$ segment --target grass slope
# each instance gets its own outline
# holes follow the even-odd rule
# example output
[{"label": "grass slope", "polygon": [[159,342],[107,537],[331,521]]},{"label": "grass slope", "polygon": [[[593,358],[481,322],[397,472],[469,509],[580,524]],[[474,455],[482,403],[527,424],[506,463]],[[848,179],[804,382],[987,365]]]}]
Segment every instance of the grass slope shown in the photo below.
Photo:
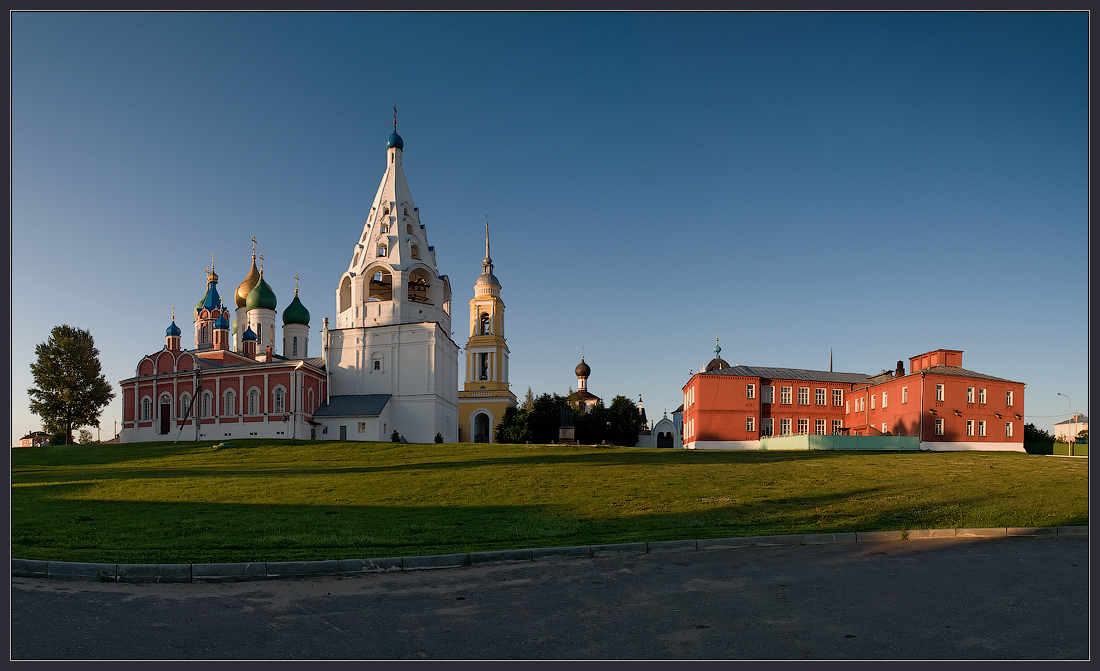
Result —
[{"label": "grass slope", "polygon": [[185,563],[366,558],[485,550],[752,535],[933,528],[1078,525],[1088,522],[1087,461],[1010,453],[717,452],[563,446],[459,444],[455,445],[243,440],[221,449],[212,443],[64,446],[12,450],[12,556],[27,559],[132,563]]}]

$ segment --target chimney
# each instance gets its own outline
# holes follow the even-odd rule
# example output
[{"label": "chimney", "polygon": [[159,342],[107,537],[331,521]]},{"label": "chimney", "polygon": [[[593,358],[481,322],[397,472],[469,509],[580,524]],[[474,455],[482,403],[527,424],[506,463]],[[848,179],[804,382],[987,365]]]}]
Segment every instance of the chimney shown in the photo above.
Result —
[{"label": "chimney", "polygon": [[896,365],[895,377],[904,377],[905,373],[903,362],[899,360]]},{"label": "chimney", "polygon": [[266,347],[266,361],[271,363],[272,359],[272,348],[270,344]]}]

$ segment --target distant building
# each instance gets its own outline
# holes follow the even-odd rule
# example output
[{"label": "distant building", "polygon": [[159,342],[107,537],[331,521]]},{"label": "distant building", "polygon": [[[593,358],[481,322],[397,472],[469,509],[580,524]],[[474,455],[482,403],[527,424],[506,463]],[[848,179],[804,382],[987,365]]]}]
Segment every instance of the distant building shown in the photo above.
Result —
[{"label": "distant building", "polygon": [[683,445],[689,449],[760,449],[760,438],[801,434],[879,436],[919,436],[921,450],[984,450],[1023,451],[1024,384],[961,368],[962,351],[941,349],[911,357],[909,375],[899,360],[896,370],[870,374],[752,366],[731,366],[718,356],[719,346],[711,362],[684,385]]},{"label": "distant building", "polygon": [[1088,430],[1088,417],[1079,413],[1075,413],[1072,417],[1064,421],[1055,423],[1053,426],[1055,430],[1055,439],[1064,442],[1074,442],[1080,432]]},{"label": "distant building", "polygon": [[575,374],[577,378],[578,389],[570,397],[571,400],[584,405],[585,410],[589,409],[600,403],[601,399],[587,390],[587,380],[591,373],[591,367],[585,362],[583,354],[581,360],[575,369]]},{"label": "distant building", "polygon": [[49,436],[47,433],[40,431],[35,431],[27,434],[20,439],[19,447],[39,447],[49,445]]}]

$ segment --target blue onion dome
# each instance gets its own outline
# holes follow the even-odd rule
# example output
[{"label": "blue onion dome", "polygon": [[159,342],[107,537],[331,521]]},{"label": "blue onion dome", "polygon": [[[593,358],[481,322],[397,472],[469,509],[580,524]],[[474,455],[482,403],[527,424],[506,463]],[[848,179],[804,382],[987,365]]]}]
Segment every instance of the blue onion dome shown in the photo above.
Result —
[{"label": "blue onion dome", "polygon": [[242,337],[242,341],[257,341],[257,336],[256,334],[249,325]]},{"label": "blue onion dome", "polygon": [[272,289],[263,278],[261,273],[260,279],[256,286],[248,293],[246,301],[246,306],[249,310],[256,309],[266,309],[275,310],[277,305],[277,299]]},{"label": "blue onion dome", "polygon": [[286,325],[292,324],[309,325],[309,320],[310,316],[308,311],[301,302],[296,291],[293,299],[289,306],[284,310],[283,319],[283,324]]},{"label": "blue onion dome", "polygon": [[223,309],[219,317],[215,322],[214,329],[230,330],[230,323],[227,317],[227,311]]},{"label": "blue onion dome", "polygon": [[718,343],[718,339],[716,337],[716,344],[713,350],[714,352],[714,357],[708,364],[705,369],[708,372],[716,370],[720,370],[730,368],[730,365],[720,357],[721,348]]},{"label": "blue onion dome", "polygon": [[166,336],[182,336],[182,331],[176,324],[173,320],[169,327],[166,330]]},{"label": "blue onion dome", "polygon": [[208,273],[207,277],[208,287],[203,299],[196,305],[196,315],[204,309],[211,311],[220,306],[222,302],[216,287],[218,278],[215,272],[211,269]]},{"label": "blue onion dome", "polygon": [[590,375],[591,369],[584,361],[584,357],[582,355],[582,360],[580,364],[579,363],[575,369],[575,373],[578,378],[582,377],[586,378]]},{"label": "blue onion dome", "polygon": [[392,148],[403,149],[403,141],[401,137],[397,134],[396,130],[388,136],[387,143],[386,142],[387,149]]}]

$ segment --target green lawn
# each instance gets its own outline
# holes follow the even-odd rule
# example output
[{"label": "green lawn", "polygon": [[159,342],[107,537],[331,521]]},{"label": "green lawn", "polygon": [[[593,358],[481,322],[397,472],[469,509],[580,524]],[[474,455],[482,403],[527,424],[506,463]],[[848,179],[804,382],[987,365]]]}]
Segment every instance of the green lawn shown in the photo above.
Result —
[{"label": "green lawn", "polygon": [[936,528],[1076,525],[1088,524],[1087,460],[1013,453],[712,452],[631,448],[463,444],[456,445],[244,440],[220,449],[212,443],[64,446],[12,450],[12,557],[30,559],[132,563],[183,563],[367,558],[502,549],[773,534]]}]

